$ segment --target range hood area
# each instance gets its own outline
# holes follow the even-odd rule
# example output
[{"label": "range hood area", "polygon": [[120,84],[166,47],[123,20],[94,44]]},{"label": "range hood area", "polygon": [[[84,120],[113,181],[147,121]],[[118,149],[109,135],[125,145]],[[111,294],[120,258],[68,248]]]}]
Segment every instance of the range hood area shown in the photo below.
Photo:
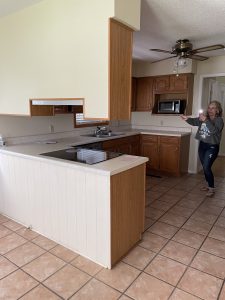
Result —
[{"label": "range hood area", "polygon": [[35,98],[37,99],[30,99],[30,116],[53,116],[57,114],[72,113],[74,112],[75,108],[74,109],[75,106],[81,108],[83,107],[84,103],[84,99],[82,98],[43,98],[39,99]]},{"label": "range hood area", "polygon": [[40,106],[47,105],[54,105],[58,106],[63,105],[73,105],[71,106],[83,105],[84,101],[84,99],[80,99],[82,98],[78,99],[45,99],[39,99],[31,100],[31,105],[42,105]]}]

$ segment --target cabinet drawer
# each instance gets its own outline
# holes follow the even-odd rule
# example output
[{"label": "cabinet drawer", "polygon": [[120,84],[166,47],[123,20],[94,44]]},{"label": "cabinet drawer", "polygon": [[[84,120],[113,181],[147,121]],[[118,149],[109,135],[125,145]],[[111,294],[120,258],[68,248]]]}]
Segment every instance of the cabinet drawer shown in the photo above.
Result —
[{"label": "cabinet drawer", "polygon": [[145,142],[153,142],[157,143],[158,141],[158,137],[159,136],[155,135],[142,134],[141,136],[141,140]]},{"label": "cabinet drawer", "polygon": [[158,137],[160,138],[160,143],[164,143],[171,144],[179,145],[180,141],[180,138],[178,137],[173,137],[163,136]]}]

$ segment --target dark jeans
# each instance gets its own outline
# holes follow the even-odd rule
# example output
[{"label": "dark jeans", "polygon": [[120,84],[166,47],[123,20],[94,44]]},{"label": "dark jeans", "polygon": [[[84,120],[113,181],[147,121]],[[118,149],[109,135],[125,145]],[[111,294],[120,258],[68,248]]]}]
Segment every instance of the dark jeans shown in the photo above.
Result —
[{"label": "dark jeans", "polygon": [[203,143],[205,142],[200,141],[198,152],[201,163],[202,164],[205,177],[206,180],[210,188],[214,188],[214,176],[211,169],[213,163],[217,157],[218,155],[219,150],[219,146],[218,144],[212,145],[214,144]]}]

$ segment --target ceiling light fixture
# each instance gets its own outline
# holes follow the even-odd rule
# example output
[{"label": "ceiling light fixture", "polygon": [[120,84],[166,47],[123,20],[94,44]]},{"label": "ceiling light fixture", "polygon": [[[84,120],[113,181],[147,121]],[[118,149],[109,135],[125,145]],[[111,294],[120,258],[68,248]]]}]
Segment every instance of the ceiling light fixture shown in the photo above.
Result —
[{"label": "ceiling light fixture", "polygon": [[188,59],[184,57],[180,56],[179,55],[175,61],[173,71],[175,74],[176,72],[176,76],[179,76],[180,70],[181,70],[188,66]]}]

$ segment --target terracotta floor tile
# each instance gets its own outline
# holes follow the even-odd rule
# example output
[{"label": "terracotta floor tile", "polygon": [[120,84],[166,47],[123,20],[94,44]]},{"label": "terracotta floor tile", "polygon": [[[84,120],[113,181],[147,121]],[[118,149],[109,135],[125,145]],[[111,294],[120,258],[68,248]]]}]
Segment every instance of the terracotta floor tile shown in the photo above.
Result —
[{"label": "terracotta floor tile", "polygon": [[18,266],[21,267],[43,254],[46,251],[34,244],[29,242],[26,243],[9,252],[4,256],[7,257],[7,258]]},{"label": "terracotta floor tile", "polygon": [[176,205],[168,211],[170,212],[170,213],[181,216],[186,217],[190,217],[193,212],[194,209],[184,207],[180,206],[178,204]]},{"label": "terracotta floor tile", "polygon": [[179,216],[168,212],[160,218],[160,221],[174,226],[179,227],[181,226],[186,222],[187,218],[182,216]]},{"label": "terracotta floor tile", "polygon": [[42,281],[57,271],[66,264],[65,263],[65,262],[53,255],[49,253],[45,253],[39,257],[22,268],[24,271],[28,273],[35,278],[40,281]]},{"label": "terracotta floor tile", "polygon": [[202,247],[201,246],[201,250],[208,252],[215,255],[219,256],[223,258],[225,258],[225,242],[221,241],[211,238],[207,238]]},{"label": "terracotta floor tile", "polygon": [[224,208],[221,214],[221,216],[225,217],[225,208]]},{"label": "terracotta floor tile", "polygon": [[16,233],[20,235],[26,239],[29,240],[31,240],[37,237],[38,236],[40,235],[34,231],[31,230],[27,228],[24,227],[18,230],[16,230]]},{"label": "terracotta floor tile", "polygon": [[38,286],[29,292],[21,298],[19,299],[22,300],[56,300],[60,300],[61,298],[57,296],[57,295],[50,291],[45,287],[41,285]]},{"label": "terracotta floor tile", "polygon": [[141,246],[145,248],[154,252],[159,252],[164,245],[168,242],[168,239],[166,239],[157,235],[153,234],[149,232],[145,232],[142,240],[139,244]]},{"label": "terracotta floor tile", "polygon": [[148,229],[155,221],[156,220],[153,220],[147,217],[145,217],[145,219],[144,230]]},{"label": "terracotta floor tile", "polygon": [[1,279],[9,274],[13,272],[17,269],[17,266],[16,266],[9,261],[3,257],[1,255],[0,260],[0,279]]},{"label": "terracotta floor tile", "polygon": [[32,242],[36,244],[44,249],[48,251],[53,248],[58,244],[53,241],[43,236],[39,235],[39,236],[32,240]]},{"label": "terracotta floor tile", "polygon": [[93,278],[90,282],[89,282],[72,297],[71,300],[92,300],[96,299],[101,300],[115,300],[120,298],[121,293],[112,288],[111,288],[103,283]]},{"label": "terracotta floor tile", "polygon": [[118,299],[120,300],[131,300],[131,298],[125,295],[121,295],[123,296]]},{"label": "terracotta floor tile", "polygon": [[217,226],[219,226],[225,228],[225,217],[221,217],[223,216],[219,217],[216,223],[214,224]]},{"label": "terracotta floor tile", "polygon": [[219,300],[225,300],[225,284],[224,284],[221,292],[219,298]]},{"label": "terracotta floor tile", "polygon": [[215,239],[217,239],[221,241],[224,241],[225,243],[225,228],[223,227],[218,226],[214,226],[209,234],[209,237],[211,237]]},{"label": "terracotta floor tile", "polygon": [[78,255],[78,254],[69,249],[66,248],[61,245],[57,245],[57,246],[50,250],[49,252],[55,255],[66,262],[69,262],[76,258]]},{"label": "terracotta floor tile", "polygon": [[191,219],[195,219],[194,220],[210,224],[213,225],[217,218],[217,216],[210,214],[205,213],[198,210],[196,210],[194,214],[191,217]]},{"label": "terracotta floor tile", "polygon": [[99,272],[103,267],[86,258],[82,256],[78,256],[78,257],[74,259],[71,263],[73,265],[79,269],[87,273],[92,276],[93,276]]},{"label": "terracotta floor tile", "polygon": [[196,253],[196,249],[178,243],[173,241],[171,241],[162,249],[163,250],[159,253],[165,256],[173,259],[184,264],[189,264]]},{"label": "terracotta floor tile", "polygon": [[132,250],[128,253],[128,254],[123,260],[123,262],[127,263],[132,266],[142,271],[153,258],[155,255],[155,253],[151,251],[138,246],[137,246]]},{"label": "terracotta floor tile", "polygon": [[106,269],[104,269],[97,274],[96,278],[110,286],[120,291],[120,292],[124,292],[128,287],[137,277],[140,273],[138,270],[122,262],[119,262],[112,270]]},{"label": "terracotta floor tile", "polygon": [[12,233],[12,231],[6,227],[1,225],[0,226],[0,238],[1,238]]},{"label": "terracotta floor tile", "polygon": [[185,191],[176,189],[176,187],[172,189],[170,189],[167,193],[167,195],[179,197],[183,197],[188,193]]},{"label": "terracotta floor tile", "polygon": [[15,233],[12,233],[0,239],[0,254],[4,254],[17,247],[27,242],[27,240],[26,240],[20,236]]},{"label": "terracotta floor tile", "polygon": [[154,191],[162,192],[163,194],[167,192],[170,188],[168,187],[163,186],[159,185],[156,186],[156,185],[152,187],[151,190]]},{"label": "terracotta floor tile", "polygon": [[166,282],[175,286],[176,285],[186,269],[186,268],[187,267],[180,263],[160,255],[157,255],[153,260],[147,267],[144,271]]},{"label": "terracotta floor tile", "polygon": [[4,223],[8,221],[10,221],[10,219],[5,216],[1,214],[0,215],[0,224]]},{"label": "terracotta floor tile", "polygon": [[37,285],[38,285],[38,282],[28,275],[22,271],[18,270],[4,278],[0,281],[0,299],[9,300],[17,299],[22,296]]},{"label": "terracotta floor tile", "polygon": [[159,201],[165,202],[170,204],[173,205],[177,203],[180,199],[182,197],[178,196],[165,194],[166,195],[162,195],[158,200]]},{"label": "terracotta floor tile", "polygon": [[200,211],[204,213],[210,214],[218,216],[221,212],[223,208],[217,206],[211,205],[210,205],[207,203],[203,203],[198,209],[198,211]]},{"label": "terracotta floor tile", "polygon": [[21,228],[24,228],[24,226],[12,220],[9,221],[4,223],[4,226],[13,231],[15,231]]},{"label": "terracotta floor tile", "polygon": [[223,279],[225,278],[225,259],[209,254],[205,252],[199,251],[195,258],[194,259],[191,265],[192,267],[204,272],[220,278]]},{"label": "terracotta floor tile", "polygon": [[168,299],[173,300],[199,300],[199,297],[196,297],[179,289],[176,288],[173,293],[171,297]]},{"label": "terracotta floor tile", "polygon": [[212,225],[198,221],[197,221],[193,219],[189,219],[183,226],[182,228],[186,229],[190,231],[204,235],[207,235],[210,230],[212,226]]},{"label": "terracotta floor tile", "polygon": [[222,280],[207,274],[191,268],[189,268],[186,272],[178,285],[179,288],[203,299],[212,300],[216,300],[217,298],[222,285]]},{"label": "terracotta floor tile", "polygon": [[[206,204],[208,204],[224,208],[225,206],[225,200],[221,199],[214,198],[217,196],[214,197],[210,199],[207,199],[203,202]],[[224,192],[225,194],[225,191]]]},{"label": "terracotta floor tile", "polygon": [[158,221],[148,229],[148,232],[151,232],[161,236],[169,239],[170,238],[178,231],[178,228],[174,226]]},{"label": "terracotta floor tile", "polygon": [[203,242],[206,236],[198,234],[184,229],[180,229],[175,235],[172,239],[173,240],[186,245],[194,248],[199,249]]},{"label": "terracotta floor tile", "polygon": [[129,288],[126,292],[125,294],[129,296],[133,299],[142,300],[160,300],[160,299],[164,300],[168,299],[174,288],[170,285],[152,276],[142,273]]},{"label": "terracotta floor tile", "polygon": [[170,203],[158,200],[154,201],[153,203],[151,203],[150,207],[152,207],[160,210],[165,212],[166,211],[170,209],[172,205],[173,206],[175,204],[171,203],[173,204]]},{"label": "terracotta floor tile", "polygon": [[64,299],[68,299],[70,297],[76,292],[85,284],[86,284],[91,277],[85,273],[70,265],[67,265],[46,280],[42,283],[56,293]]},{"label": "terracotta floor tile", "polygon": [[153,201],[159,198],[163,193],[161,192],[157,192],[149,190],[147,191],[146,192],[146,196],[149,200],[150,198],[152,202]]},{"label": "terracotta floor tile", "polygon": [[160,218],[165,212],[165,211],[154,208],[155,207],[148,206],[147,208],[146,206],[145,212],[145,216],[150,218],[154,220],[156,220]]}]

